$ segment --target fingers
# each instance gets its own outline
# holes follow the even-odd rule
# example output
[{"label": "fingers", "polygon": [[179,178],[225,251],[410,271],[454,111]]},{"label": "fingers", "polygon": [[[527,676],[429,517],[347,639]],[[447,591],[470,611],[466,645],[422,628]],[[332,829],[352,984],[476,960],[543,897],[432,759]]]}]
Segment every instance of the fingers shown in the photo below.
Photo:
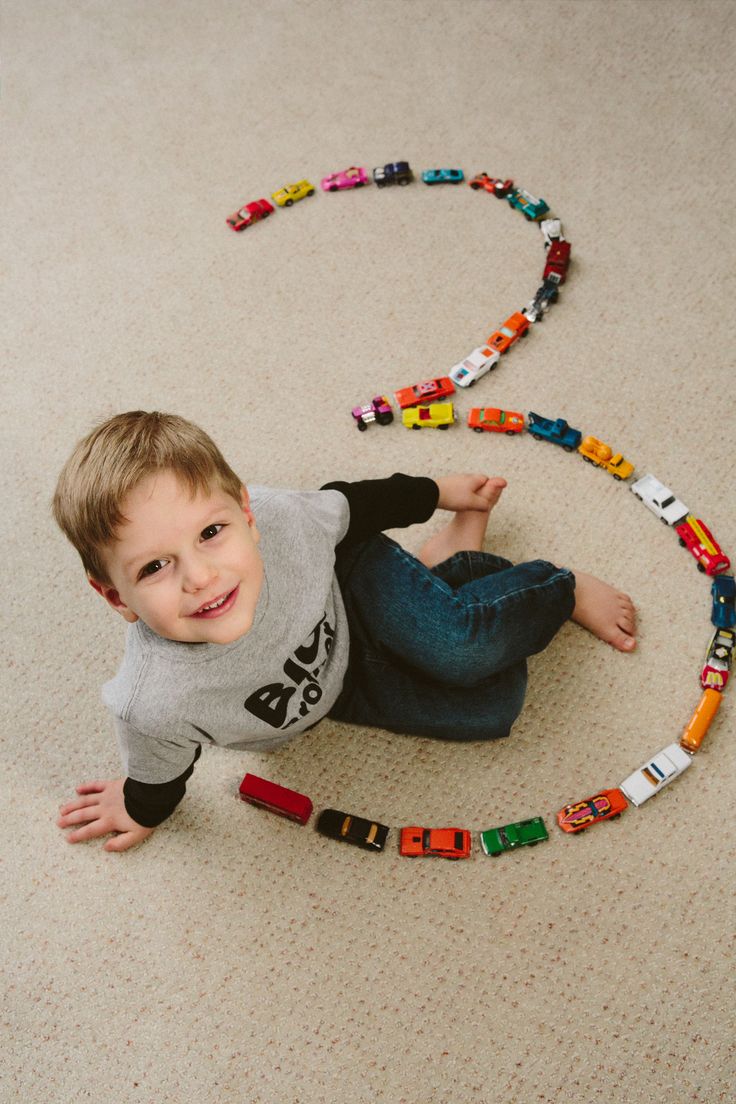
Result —
[{"label": "fingers", "polygon": [[59,808],[60,816],[64,816],[74,811],[85,808],[94,806],[99,804],[96,794],[95,796],[89,796],[69,802]]},{"label": "fingers", "polygon": [[87,803],[83,808],[75,804],[66,811],[60,810],[61,815],[57,820],[57,825],[63,828],[78,824],[89,822],[100,818],[102,811],[98,804]]},{"label": "fingers", "polygon": [[76,793],[83,794],[102,793],[108,784],[108,780],[99,780],[83,783],[76,787]]},{"label": "fingers", "polygon": [[125,832],[119,834],[106,842],[103,846],[103,849],[109,852],[122,852],[134,846],[142,840],[131,832]]},{"label": "fingers", "polygon": [[81,828],[69,833],[66,837],[67,842],[72,843],[84,842],[88,840],[94,839],[110,833],[113,829],[107,822],[101,819],[97,819]]}]

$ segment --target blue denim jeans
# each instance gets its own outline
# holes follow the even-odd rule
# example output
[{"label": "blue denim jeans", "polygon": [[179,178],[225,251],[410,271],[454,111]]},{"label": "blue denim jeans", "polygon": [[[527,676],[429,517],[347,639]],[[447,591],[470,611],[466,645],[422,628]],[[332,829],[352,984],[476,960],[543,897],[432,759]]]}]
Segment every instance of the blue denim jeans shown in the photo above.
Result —
[{"label": "blue denim jeans", "polygon": [[573,612],[575,582],[571,571],[541,560],[514,565],[499,556],[477,551],[460,552],[430,570],[390,538],[382,534],[338,552],[336,568],[350,628],[350,657],[343,688],[329,716],[355,724],[381,727],[392,731],[452,740],[483,740],[507,736],[523,705],[527,680],[526,657],[542,650]]}]

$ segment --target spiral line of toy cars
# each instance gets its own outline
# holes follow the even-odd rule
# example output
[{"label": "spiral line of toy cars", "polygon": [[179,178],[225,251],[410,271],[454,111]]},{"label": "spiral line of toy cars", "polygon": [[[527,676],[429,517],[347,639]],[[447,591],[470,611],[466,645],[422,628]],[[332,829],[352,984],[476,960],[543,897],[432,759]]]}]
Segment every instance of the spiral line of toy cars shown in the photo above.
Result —
[{"label": "spiral line of toy cars", "polygon": [[[631,805],[638,807],[684,772],[691,764],[721,704],[736,649],[736,580],[728,572],[730,562],[705,524],[661,482],[649,473],[630,484],[631,492],[678,535],[680,545],[690,550],[700,571],[711,577],[711,622],[716,628],[710,639],[700,677],[702,696],[679,740],[666,746],[614,788],[601,790],[589,798],[565,805],[557,814],[557,823],[565,833],[577,833],[601,821],[616,818]],[[511,315],[488,339],[450,369],[450,374],[395,391],[405,427],[447,429],[456,419],[453,403],[439,402],[460,387],[470,386],[491,371],[516,341],[528,335],[531,325],[542,320],[566,279],[571,251],[559,219],[548,217],[540,223],[547,255],[541,285],[527,306]],[[551,419],[530,411],[525,422],[523,413],[491,407],[473,407],[466,422],[475,432],[494,432],[514,436],[527,429],[531,436],[579,453],[584,460],[605,470],[620,482],[634,475],[634,465],[599,439],[570,426],[564,418]],[[400,829],[399,850],[406,857],[436,856],[457,860],[471,856],[471,831],[456,827],[432,829],[409,825]],[[247,773],[239,789],[241,799],[306,825],[314,808],[308,796]],[[373,851],[383,851],[391,828],[386,825],[334,809],[323,809],[315,823],[318,833]],[[543,817],[537,816],[478,833],[483,853],[491,856],[549,839]],[[470,188],[485,190],[520,210],[529,221],[540,221],[550,210],[546,202],[504,180],[481,173],[469,181]],[[374,422],[384,426],[394,420],[389,397],[379,394],[369,403],[351,410],[359,431]],[[324,192],[363,187],[369,180],[366,169],[353,167],[322,179]],[[379,188],[391,184],[407,185],[414,178],[407,162],[395,162],[373,170],[373,179]],[[247,204],[226,221],[237,231],[271,214],[273,207],[264,199]],[[314,193],[314,187],[304,179],[273,194],[274,202],[283,207]],[[421,173],[425,184],[460,183],[465,177],[460,169],[433,169]]]}]

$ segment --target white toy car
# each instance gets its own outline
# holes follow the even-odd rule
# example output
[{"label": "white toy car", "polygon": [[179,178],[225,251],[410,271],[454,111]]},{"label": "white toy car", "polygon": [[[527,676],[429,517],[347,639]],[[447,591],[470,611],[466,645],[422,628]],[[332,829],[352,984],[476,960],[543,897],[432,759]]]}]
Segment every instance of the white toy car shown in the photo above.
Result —
[{"label": "white toy car", "polygon": [[549,247],[553,241],[565,241],[560,219],[552,218],[541,221],[539,225],[544,239],[545,248]]},{"label": "white toy car", "polygon": [[647,474],[630,486],[630,490],[661,520],[670,526],[674,526],[683,520],[690,512],[687,506],[675,497],[672,492],[651,474]]},{"label": "white toy car", "polygon": [[455,365],[449,372],[449,377],[456,385],[464,387],[470,386],[493,368],[500,359],[499,352],[486,346],[482,346],[475,349],[462,361]]},{"label": "white toy car", "polygon": [[620,784],[620,788],[628,800],[635,806],[639,806],[676,778],[691,765],[692,759],[676,742],[669,745]]}]

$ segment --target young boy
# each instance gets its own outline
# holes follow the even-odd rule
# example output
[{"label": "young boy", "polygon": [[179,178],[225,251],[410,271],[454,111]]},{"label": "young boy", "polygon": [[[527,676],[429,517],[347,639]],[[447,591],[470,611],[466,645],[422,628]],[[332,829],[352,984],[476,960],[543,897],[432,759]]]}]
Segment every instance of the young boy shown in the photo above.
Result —
[{"label": "young boy", "polygon": [[[129,623],[124,657],[117,675],[103,687],[103,699],[113,714],[126,778],[80,784],[77,798],[61,808],[58,822],[73,843],[115,833],[104,849],[120,852],[144,840],[179,804],[204,742],[257,751],[274,748],[327,715],[342,721],[446,739],[487,739],[507,736],[522,707],[526,684],[526,657],[543,649],[569,616],[623,652],[635,648],[632,600],[598,579],[539,561],[516,565],[481,550],[489,515],[506,484],[503,479],[467,473],[434,479],[401,475],[354,483],[331,483],[312,493],[245,487],[205,432],[178,416],[137,411],[110,418],[79,442],[60,475],[53,503],[55,519],[79,552],[91,586]],[[426,521],[437,508],[455,513],[449,524],[429,540],[415,559],[381,531]]]}]

